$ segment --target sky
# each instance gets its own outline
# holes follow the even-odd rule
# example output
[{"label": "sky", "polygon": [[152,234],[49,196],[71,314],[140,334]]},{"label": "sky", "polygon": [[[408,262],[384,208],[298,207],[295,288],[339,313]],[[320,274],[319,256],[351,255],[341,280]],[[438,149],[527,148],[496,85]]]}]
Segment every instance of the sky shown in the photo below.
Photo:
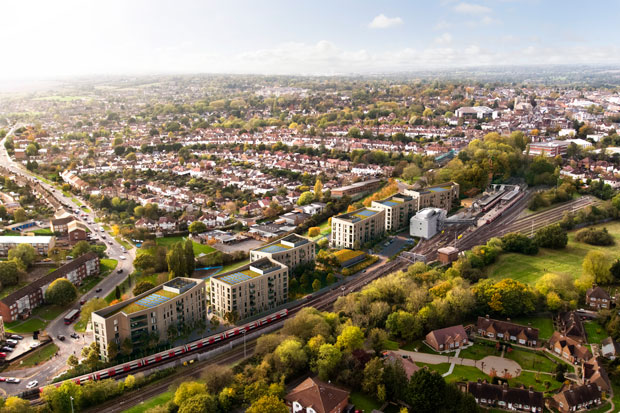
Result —
[{"label": "sky", "polygon": [[168,73],[239,73],[320,75],[386,73],[474,66],[561,64],[620,65],[619,0],[429,0],[328,0],[231,0],[221,1],[199,0],[28,0],[10,1],[0,2],[0,53],[1,59],[0,80],[23,79],[42,79],[77,76]]}]

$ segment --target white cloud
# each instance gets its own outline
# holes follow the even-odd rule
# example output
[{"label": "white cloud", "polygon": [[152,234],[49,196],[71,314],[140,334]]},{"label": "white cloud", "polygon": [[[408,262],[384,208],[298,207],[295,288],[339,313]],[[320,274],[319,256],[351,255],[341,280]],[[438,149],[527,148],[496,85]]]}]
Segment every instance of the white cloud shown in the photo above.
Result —
[{"label": "white cloud", "polygon": [[489,13],[492,11],[491,8],[477,4],[462,2],[453,7],[453,10],[458,13],[462,14],[477,15],[481,15]]},{"label": "white cloud", "polygon": [[403,20],[399,17],[395,17],[391,18],[386,16],[383,14],[379,14],[369,23],[368,27],[374,29],[384,29],[394,27],[403,24]]},{"label": "white cloud", "polygon": [[444,30],[448,29],[452,27],[452,24],[444,20],[440,20],[439,23],[438,21],[434,27],[435,30]]},{"label": "white cloud", "polygon": [[435,43],[440,44],[448,44],[452,42],[452,36],[451,34],[446,32],[434,39]]}]

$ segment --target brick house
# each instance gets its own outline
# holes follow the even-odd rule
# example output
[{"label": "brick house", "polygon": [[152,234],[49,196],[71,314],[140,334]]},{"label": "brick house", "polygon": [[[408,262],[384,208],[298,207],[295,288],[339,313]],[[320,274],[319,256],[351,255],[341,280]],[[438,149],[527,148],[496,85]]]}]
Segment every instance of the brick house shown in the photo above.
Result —
[{"label": "brick house", "polygon": [[586,345],[584,345],[580,342],[570,337],[564,335],[559,332],[555,331],[549,341],[549,349],[557,355],[571,363],[576,364],[590,360],[592,358],[592,354]]},{"label": "brick house", "polygon": [[520,387],[509,387],[507,383],[499,384],[492,384],[479,379],[477,382],[469,382],[462,384],[458,384],[460,388],[473,396],[477,404],[486,408],[497,408],[514,411],[541,412],[544,410],[544,400],[543,393],[535,391],[531,388]]},{"label": "brick house", "polygon": [[580,386],[569,388],[553,396],[553,403],[560,412],[574,412],[590,408],[601,404],[601,390],[600,392],[595,384],[586,384]]},{"label": "brick house", "polygon": [[78,221],[71,221],[67,226],[67,231],[69,238],[70,242],[76,242],[86,240],[87,236],[87,230],[84,224]]},{"label": "brick house", "polygon": [[426,335],[426,343],[438,352],[455,351],[460,348],[465,347],[470,344],[466,331],[462,325],[453,326],[432,331]]},{"label": "brick house", "polygon": [[535,346],[539,343],[538,338],[539,334],[539,330],[530,326],[525,326],[513,323],[509,321],[503,321],[491,319],[488,316],[484,317],[478,317],[477,324],[477,330],[478,334],[484,337],[496,340],[502,340],[515,342],[515,343],[528,346]]},{"label": "brick house", "polygon": [[587,290],[586,295],[586,302],[591,309],[595,309],[597,310],[610,308],[611,302],[611,297],[607,291],[598,286],[594,285],[592,288]]},{"label": "brick house", "polygon": [[284,397],[285,402],[292,413],[342,413],[348,411],[349,399],[349,392],[314,378],[309,377],[296,387]]}]

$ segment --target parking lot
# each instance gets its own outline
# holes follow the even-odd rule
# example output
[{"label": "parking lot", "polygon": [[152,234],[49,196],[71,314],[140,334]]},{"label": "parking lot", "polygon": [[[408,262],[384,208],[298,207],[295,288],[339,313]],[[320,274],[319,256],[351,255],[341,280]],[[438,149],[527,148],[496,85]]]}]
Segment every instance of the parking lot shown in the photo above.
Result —
[{"label": "parking lot", "polygon": [[[13,351],[9,351],[6,347],[10,347],[5,339],[3,342],[2,341],[0,352],[6,354],[6,360],[10,361],[18,357],[30,349],[34,342],[38,343],[38,340],[34,340],[32,336],[21,336],[24,338],[21,340],[16,340],[17,344],[13,347]],[[7,338],[11,336],[8,332],[6,335]]]},{"label": "parking lot", "polygon": [[413,247],[414,243],[413,239],[402,235],[396,236],[391,236],[381,245],[381,249],[378,255],[382,257],[389,258],[395,255],[399,252],[405,247],[409,248]]}]

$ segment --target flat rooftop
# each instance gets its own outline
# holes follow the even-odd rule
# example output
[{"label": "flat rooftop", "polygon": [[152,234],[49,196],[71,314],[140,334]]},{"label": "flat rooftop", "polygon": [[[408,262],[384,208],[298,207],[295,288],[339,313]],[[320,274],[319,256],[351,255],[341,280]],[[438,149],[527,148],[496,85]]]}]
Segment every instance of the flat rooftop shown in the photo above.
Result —
[{"label": "flat rooftop", "polygon": [[0,236],[0,243],[21,244],[43,244],[50,243],[53,237],[54,236]]},{"label": "flat rooftop", "polygon": [[307,244],[309,241],[305,238],[299,236],[295,234],[291,234],[271,244],[266,245],[262,247],[258,248],[258,251],[269,253],[277,253],[281,252]]},{"label": "flat rooftop", "polygon": [[358,222],[370,218],[380,212],[365,208],[359,210],[348,213],[342,214],[335,217],[338,219],[348,220],[354,222]]},{"label": "flat rooftop", "polygon": [[131,314],[140,311],[156,307],[162,304],[179,295],[178,293],[173,292],[165,290],[163,288],[146,296],[118,310],[127,314]]},{"label": "flat rooftop", "polygon": [[219,275],[212,276],[212,279],[217,279],[230,285],[234,285],[253,279],[282,268],[280,264],[273,262],[267,258],[264,258],[253,262],[248,265],[247,268]]}]

